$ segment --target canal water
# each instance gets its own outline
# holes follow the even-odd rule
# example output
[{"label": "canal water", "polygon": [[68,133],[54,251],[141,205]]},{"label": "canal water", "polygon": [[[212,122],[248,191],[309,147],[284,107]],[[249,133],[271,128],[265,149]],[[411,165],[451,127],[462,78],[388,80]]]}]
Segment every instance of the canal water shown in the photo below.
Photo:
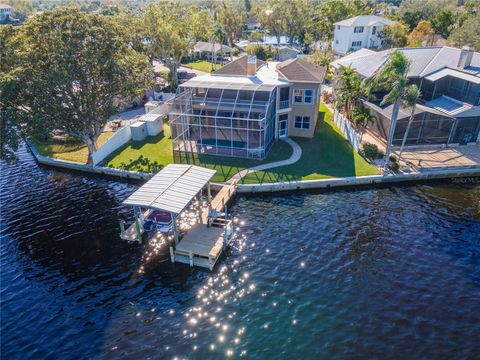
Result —
[{"label": "canal water", "polygon": [[301,358],[305,359],[356,358],[478,358],[480,345],[480,186],[459,184],[403,186],[376,190],[247,197],[239,197],[232,209],[240,224],[238,235],[230,251],[212,274],[169,262],[166,244],[161,242],[143,247],[128,245],[119,239],[118,220],[131,218],[121,202],[139,186],[113,180],[61,172],[38,166],[23,146],[15,164],[1,164],[1,354],[3,359],[167,359],[180,358],[203,359],[243,358],[264,359]]}]

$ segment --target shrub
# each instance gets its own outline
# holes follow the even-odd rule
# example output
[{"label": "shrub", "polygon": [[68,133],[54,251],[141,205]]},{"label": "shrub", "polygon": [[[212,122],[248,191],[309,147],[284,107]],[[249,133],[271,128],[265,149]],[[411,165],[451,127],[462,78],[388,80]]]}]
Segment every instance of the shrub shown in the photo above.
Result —
[{"label": "shrub", "polygon": [[232,52],[233,56],[237,56],[241,53],[240,52],[239,48],[234,47]]},{"label": "shrub", "polygon": [[378,149],[377,145],[370,143],[365,143],[363,146],[363,153],[366,158],[372,160],[382,157],[383,157],[382,152]]},{"label": "shrub", "polygon": [[395,171],[398,171],[400,169],[400,165],[397,158],[394,154],[392,154],[389,156],[390,164],[390,168]]},{"label": "shrub", "polygon": [[327,103],[332,103],[333,99],[333,95],[327,91],[325,89],[322,93],[321,98],[322,102]]}]

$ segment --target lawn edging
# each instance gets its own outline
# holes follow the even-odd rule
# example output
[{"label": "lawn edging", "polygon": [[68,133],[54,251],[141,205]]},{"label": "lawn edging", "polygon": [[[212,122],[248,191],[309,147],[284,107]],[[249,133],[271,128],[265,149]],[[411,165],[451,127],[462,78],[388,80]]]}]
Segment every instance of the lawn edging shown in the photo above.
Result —
[{"label": "lawn edging", "polygon": [[147,180],[153,177],[154,173],[148,173],[124,170],[100,166],[96,166],[89,164],[83,164],[71,161],[52,158],[47,156],[41,155],[35,145],[31,140],[27,139],[26,142],[37,162],[40,164],[71,170],[91,173],[119,177],[124,179]]},{"label": "lawn edging", "polygon": [[413,173],[405,173],[386,176],[382,175],[370,175],[354,177],[337,178],[333,178],[313,180],[304,180],[285,182],[254,184],[237,184],[237,193],[267,193],[288,191],[316,189],[345,188],[349,188],[363,186],[389,185],[399,183],[434,180],[473,177],[480,177],[480,166],[466,168],[456,168],[426,171]]}]

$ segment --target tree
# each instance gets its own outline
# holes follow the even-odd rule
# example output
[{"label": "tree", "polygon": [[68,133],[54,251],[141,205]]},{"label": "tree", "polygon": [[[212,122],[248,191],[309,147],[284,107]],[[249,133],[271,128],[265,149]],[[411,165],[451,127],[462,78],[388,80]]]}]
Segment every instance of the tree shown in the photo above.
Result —
[{"label": "tree", "polygon": [[476,49],[480,49],[480,14],[473,16],[466,19],[460,27],[453,30],[450,35],[448,39],[449,44],[457,47],[461,47],[465,45],[471,45]]},{"label": "tree", "polygon": [[446,8],[447,9],[443,9],[434,16],[431,21],[431,24],[435,32],[445,38],[448,38],[453,25],[455,21],[453,13],[450,9]]},{"label": "tree", "polygon": [[361,144],[363,136],[368,126],[374,122],[375,116],[371,113],[370,109],[366,108],[361,102],[353,111],[353,123],[360,133],[360,137],[359,142]]},{"label": "tree", "polygon": [[388,60],[382,69],[378,72],[370,79],[369,83],[373,88],[375,90],[387,90],[388,92],[382,99],[381,105],[393,104],[389,133],[388,133],[384,164],[384,171],[386,173],[394,135],[400,107],[402,102],[410,91],[409,88],[413,85],[408,86],[408,72],[410,64],[409,61],[401,51],[395,50],[389,54]]},{"label": "tree", "polygon": [[407,26],[399,22],[393,22],[393,23],[384,27],[382,31],[379,32],[379,37],[383,42],[383,47],[386,48],[398,47],[402,47],[406,46],[407,42],[408,33]]},{"label": "tree", "polygon": [[433,43],[435,33],[429,21],[422,20],[418,24],[413,30],[408,37],[407,44],[411,47],[418,47],[427,45],[432,45]]},{"label": "tree", "polygon": [[280,43],[281,38],[280,38],[283,33],[283,25],[282,21],[283,15],[283,8],[282,6],[283,2],[279,0],[268,0],[265,9],[259,13],[259,19],[264,29],[277,38],[277,43]]},{"label": "tree", "polygon": [[150,45],[150,55],[153,57],[160,56],[170,72],[170,85],[175,89],[178,83],[177,70],[181,63],[182,59],[188,55],[193,47],[197,40],[204,40],[209,41],[212,33],[212,26],[213,22],[210,13],[206,10],[201,10],[194,6],[186,7],[179,3],[167,2],[162,2],[155,4],[151,4],[148,6],[143,19],[145,35]]},{"label": "tree", "polygon": [[133,49],[130,45],[124,30],[111,18],[90,14],[85,14],[76,8],[62,8],[44,12],[27,21],[17,30],[15,47],[15,66],[2,76],[0,92],[2,105],[26,136],[48,135],[57,130],[80,139],[88,146],[89,158],[96,149],[96,142],[109,117],[117,112],[124,103],[140,95],[152,85],[151,69],[147,58]]},{"label": "tree", "polygon": [[255,45],[248,45],[245,50],[249,55],[255,55],[258,59],[266,61],[268,56],[266,48],[262,45],[258,44],[253,44]]},{"label": "tree", "polygon": [[413,84],[407,88],[404,99],[404,105],[411,108],[411,112],[407,126],[402,142],[399,152],[399,156],[398,161],[400,162],[402,154],[410,128],[414,118],[416,107],[417,102],[421,95],[420,91],[417,86]]},{"label": "tree", "polygon": [[361,96],[365,94],[365,89],[359,76],[351,67],[352,66],[346,67],[342,66],[340,70],[339,83],[335,92],[335,100],[337,108],[342,109],[344,114],[348,119],[352,120],[353,110],[356,107]]},{"label": "tree", "polygon": [[456,7],[457,0],[403,0],[397,12],[398,18],[405,22],[409,27],[411,29],[415,28],[421,20],[428,20],[432,19],[434,15],[441,11],[443,9]]},{"label": "tree", "polygon": [[223,1],[217,5],[217,21],[221,24],[225,31],[227,35],[228,41],[229,46],[233,46],[236,40],[242,35],[245,22],[246,18],[245,13],[236,8],[230,1]]}]

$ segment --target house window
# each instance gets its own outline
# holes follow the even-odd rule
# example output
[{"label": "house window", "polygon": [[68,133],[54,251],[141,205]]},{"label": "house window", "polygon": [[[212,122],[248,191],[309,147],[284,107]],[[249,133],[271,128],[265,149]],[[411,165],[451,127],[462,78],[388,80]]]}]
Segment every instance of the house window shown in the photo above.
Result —
[{"label": "house window", "polygon": [[293,102],[296,103],[302,103],[303,97],[303,91],[300,89],[295,89],[294,91],[293,98]]},{"label": "house window", "polygon": [[352,47],[358,47],[362,45],[362,42],[360,41],[353,41],[352,43]]},{"label": "house window", "polygon": [[364,31],[364,27],[362,26],[356,26],[358,27],[354,27],[354,33],[363,33]]},{"label": "house window", "polygon": [[312,104],[313,102],[313,90],[307,89],[304,92],[304,103],[307,104]]},{"label": "house window", "polygon": [[337,26],[337,30],[340,30],[341,27],[339,26]]},{"label": "house window", "polygon": [[310,127],[310,116],[296,116],[295,118],[294,127],[300,129],[309,129]]},{"label": "house window", "polygon": [[338,44],[339,44],[339,40],[335,40],[335,43]]},{"label": "house window", "polygon": [[372,29],[372,35],[376,34],[376,26],[373,26]]}]

